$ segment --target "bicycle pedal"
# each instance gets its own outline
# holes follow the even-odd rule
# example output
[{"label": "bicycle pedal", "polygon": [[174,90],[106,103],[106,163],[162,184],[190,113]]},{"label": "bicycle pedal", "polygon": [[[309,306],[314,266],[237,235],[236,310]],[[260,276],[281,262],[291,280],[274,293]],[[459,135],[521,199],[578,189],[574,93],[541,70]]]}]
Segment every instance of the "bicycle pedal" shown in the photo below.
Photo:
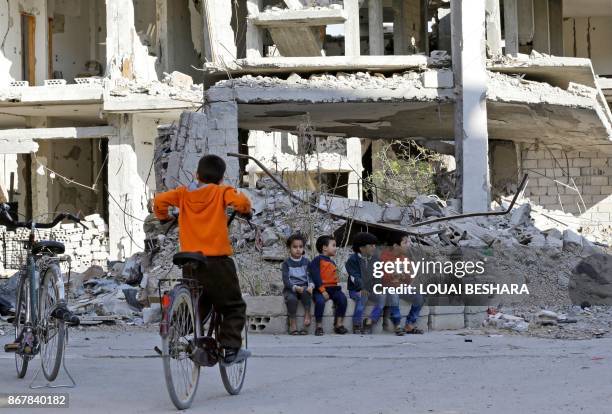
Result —
[{"label": "bicycle pedal", "polygon": [[162,352],[157,345],[156,347],[155,345],[154,350],[158,355],[162,355]]}]

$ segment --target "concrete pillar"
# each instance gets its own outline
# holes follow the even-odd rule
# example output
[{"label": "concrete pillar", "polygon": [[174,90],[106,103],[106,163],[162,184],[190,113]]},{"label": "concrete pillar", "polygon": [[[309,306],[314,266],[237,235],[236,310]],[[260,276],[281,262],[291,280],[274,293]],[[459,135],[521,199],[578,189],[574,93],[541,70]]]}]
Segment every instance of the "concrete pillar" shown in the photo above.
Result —
[{"label": "concrete pillar", "polygon": [[505,53],[512,56],[517,57],[519,50],[519,40],[517,0],[504,0],[504,23]]},{"label": "concrete pillar", "polygon": [[360,37],[359,14],[359,0],[344,0],[344,8],[347,18],[344,25],[345,43],[345,56],[360,56]]},{"label": "concrete pillar", "polygon": [[384,55],[384,44],[383,21],[383,0],[368,0],[368,17],[369,39],[369,43],[370,55]]},{"label": "concrete pillar", "polygon": [[363,170],[361,150],[361,139],[353,137],[346,140],[347,148],[347,156],[349,164],[354,171],[349,171],[347,195],[349,199],[353,199],[362,200],[362,182],[361,182]]},{"label": "concrete pillar", "polygon": [[203,26],[205,34],[205,54],[208,61],[222,66],[236,60],[237,54],[237,49],[234,38],[234,32],[231,25],[233,2],[225,0],[203,0]]},{"label": "concrete pillar", "polygon": [[144,181],[139,173],[138,166],[139,162],[149,163],[153,160],[138,159],[135,149],[135,145],[133,133],[133,116],[126,114],[108,116],[109,124],[117,128],[118,135],[109,137],[108,146],[108,184],[109,240],[110,260],[124,260],[135,253],[143,250],[145,237],[142,224],[148,213]]},{"label": "concrete pillar", "polygon": [[235,157],[226,157],[228,152],[239,153],[238,120],[238,109],[236,101],[228,101],[226,102],[214,102],[207,106],[206,110],[206,114],[208,118],[208,128],[206,132],[206,136],[205,153],[216,154],[225,160],[226,164],[226,171],[224,179],[225,183],[235,186],[237,186],[240,180],[239,160]]},{"label": "concrete pillar", "polygon": [[518,29],[519,31],[519,45],[526,45],[532,41],[534,36],[534,15],[533,0],[517,0]]},{"label": "concrete pillar", "polygon": [[116,0],[106,0],[106,19],[107,27],[106,50],[106,68],[112,78],[122,77],[120,76],[132,77],[133,71],[133,64],[126,62],[132,54],[132,29],[134,25],[134,9],[132,1]]},{"label": "concrete pillar", "polygon": [[[262,57],[263,47],[263,33],[257,26],[251,23],[247,18],[246,47],[246,55],[247,59],[250,59]],[[254,17],[261,11],[263,4],[263,0],[247,0],[247,5],[248,17]]]},{"label": "concrete pillar", "polygon": [[499,0],[486,0],[486,38],[487,52],[489,57],[499,56],[502,54],[501,33],[500,7]]},{"label": "concrete pillar", "polygon": [[462,196],[463,213],[487,211],[489,206],[488,132],[487,127],[487,112],[486,105],[487,79],[485,49],[485,2],[474,2],[470,0],[452,0],[451,5],[452,33],[452,58],[456,92],[455,119],[455,138],[457,169],[457,194]]},{"label": "concrete pillar", "polygon": [[550,41],[550,54],[557,56],[564,56],[563,30],[563,0],[549,0],[549,19]]},{"label": "concrete pillar", "polygon": [[422,22],[423,15],[421,12],[421,0],[393,0],[394,26],[394,55],[402,55],[413,54],[426,49],[423,46],[423,32],[422,27],[424,22]]},{"label": "concrete pillar", "polygon": [[[31,188],[32,216],[35,217],[50,211],[49,205],[48,186],[48,176],[46,170],[40,168],[40,165],[47,166],[48,164],[47,155],[51,155],[47,149],[47,143],[40,141],[38,153],[32,155],[31,172]],[[29,128],[46,128],[48,125],[48,117],[28,117],[26,123]]]},{"label": "concrete pillar", "polygon": [[534,26],[533,49],[541,53],[550,54],[550,42],[549,9],[548,0],[537,0],[533,2],[534,10]]},{"label": "concrete pillar", "polygon": [[37,85],[43,85],[45,79],[49,79],[50,77],[48,71],[49,67],[48,40],[48,33],[49,35],[48,25],[47,0],[36,0],[36,6],[39,13],[36,14],[35,43],[35,57],[36,61],[35,68],[35,77]]},{"label": "concrete pillar", "polygon": [[168,0],[156,0],[156,10],[157,38],[160,60],[161,70],[158,72],[165,72],[170,73],[170,58],[168,32],[168,17],[167,4]]}]

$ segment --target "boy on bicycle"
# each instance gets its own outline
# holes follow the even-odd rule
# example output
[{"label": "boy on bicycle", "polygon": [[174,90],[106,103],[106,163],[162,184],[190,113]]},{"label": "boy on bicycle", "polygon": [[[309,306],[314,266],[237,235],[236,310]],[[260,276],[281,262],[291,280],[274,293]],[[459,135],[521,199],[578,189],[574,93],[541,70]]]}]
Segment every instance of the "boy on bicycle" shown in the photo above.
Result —
[{"label": "boy on bicycle", "polygon": [[200,252],[207,257],[207,265],[196,269],[197,280],[203,285],[203,293],[200,298],[199,306],[201,315],[207,305],[212,305],[223,316],[218,341],[224,349],[224,362],[230,363],[236,360],[242,344],[242,333],[246,320],[246,305],[242,297],[235,265],[231,256],[233,252],[230,243],[227,225],[226,207],[232,206],[237,212],[247,216],[251,215],[251,203],[247,196],[228,185],[221,185],[226,168],[225,162],[218,156],[209,154],[200,158],[196,174],[200,187],[192,189],[183,186],[157,195],[154,201],[154,213],[160,221],[169,220],[168,208],[172,206],[179,208],[178,216],[180,252]]}]

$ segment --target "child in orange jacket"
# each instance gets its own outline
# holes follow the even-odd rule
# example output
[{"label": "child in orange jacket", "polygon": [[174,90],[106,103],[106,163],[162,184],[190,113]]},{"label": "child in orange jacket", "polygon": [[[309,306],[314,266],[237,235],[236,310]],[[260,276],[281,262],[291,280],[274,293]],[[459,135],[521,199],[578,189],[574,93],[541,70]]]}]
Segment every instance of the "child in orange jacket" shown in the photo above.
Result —
[{"label": "child in orange jacket", "polygon": [[311,262],[308,269],[311,278],[314,284],[313,297],[315,304],[315,314],[316,324],[315,335],[320,336],[324,334],[322,326],[322,320],[326,301],[331,299],[334,303],[335,307],[335,315],[334,332],[338,334],[346,334],[347,330],[343,325],[344,318],[347,306],[347,299],[339,284],[336,265],[332,258],[336,253],[337,248],[335,239],[331,236],[320,236],[316,242],[316,248],[319,253]]},{"label": "child in orange jacket", "polygon": [[238,213],[251,214],[251,204],[248,198],[231,186],[221,185],[226,167],[224,160],[215,155],[205,155],[198,161],[197,178],[202,185],[198,188],[191,190],[184,186],[156,195],[154,202],[154,213],[159,220],[169,220],[168,208],[174,206],[180,208],[178,217],[180,250],[184,252],[200,252],[207,257],[207,265],[196,270],[196,277],[203,286],[203,293],[200,297],[200,310],[204,311],[204,306],[212,304],[223,317],[218,340],[224,349],[226,364],[235,361],[242,344],[242,333],[246,320],[246,305],[242,297],[235,265],[231,257],[232,252],[227,225],[226,207],[231,205]]}]

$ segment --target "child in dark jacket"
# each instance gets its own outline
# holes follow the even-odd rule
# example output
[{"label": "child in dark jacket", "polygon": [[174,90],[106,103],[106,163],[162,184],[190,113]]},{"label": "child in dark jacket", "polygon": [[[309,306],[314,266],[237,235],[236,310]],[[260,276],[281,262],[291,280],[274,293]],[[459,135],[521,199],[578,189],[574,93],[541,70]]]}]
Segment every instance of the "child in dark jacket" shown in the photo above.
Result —
[{"label": "child in dark jacket", "polygon": [[[311,320],[310,310],[314,285],[308,274],[308,266],[310,262],[304,255],[305,237],[298,233],[290,236],[286,242],[290,255],[282,264],[282,275],[284,287],[283,293],[289,317],[289,333],[292,335],[307,335]],[[304,309],[304,328],[298,332],[296,318],[298,301],[302,302]]]},{"label": "child in dark jacket", "polygon": [[353,249],[354,253],[349,257],[345,264],[345,268],[348,274],[348,286],[349,296],[355,303],[355,309],[353,315],[353,334],[359,334],[364,333],[362,328],[363,318],[363,314],[369,295],[368,289],[370,289],[372,273],[373,257],[376,251],[377,238],[370,233],[364,232],[356,234],[353,239]]},{"label": "child in dark jacket", "polygon": [[324,334],[322,326],[323,315],[326,301],[331,299],[334,303],[335,307],[334,333],[346,335],[347,331],[343,324],[347,306],[347,300],[339,284],[336,265],[332,259],[336,254],[336,242],[333,236],[320,236],[316,242],[316,247],[319,254],[311,262],[309,266],[309,273],[314,283],[313,297],[315,304],[315,312],[316,326],[315,335],[320,336]]}]

